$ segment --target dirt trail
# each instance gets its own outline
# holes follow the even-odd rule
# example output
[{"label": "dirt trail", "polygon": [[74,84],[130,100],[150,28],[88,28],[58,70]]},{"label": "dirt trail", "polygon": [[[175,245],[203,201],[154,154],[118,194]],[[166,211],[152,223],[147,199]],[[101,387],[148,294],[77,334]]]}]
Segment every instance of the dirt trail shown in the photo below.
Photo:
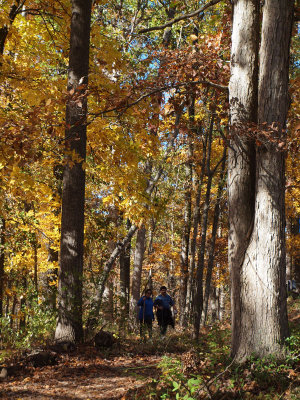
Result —
[{"label": "dirt trail", "polygon": [[88,349],[88,352],[61,356],[59,363],[56,365],[36,368],[30,367],[20,371],[17,375],[10,377],[5,381],[0,383],[0,399],[6,400],[7,399],[60,400],[99,399],[103,400],[130,399],[130,394],[150,384],[153,378],[158,375],[157,365],[161,359],[161,355],[149,355],[143,356],[130,354],[111,356],[107,359],[100,355],[93,349]]}]

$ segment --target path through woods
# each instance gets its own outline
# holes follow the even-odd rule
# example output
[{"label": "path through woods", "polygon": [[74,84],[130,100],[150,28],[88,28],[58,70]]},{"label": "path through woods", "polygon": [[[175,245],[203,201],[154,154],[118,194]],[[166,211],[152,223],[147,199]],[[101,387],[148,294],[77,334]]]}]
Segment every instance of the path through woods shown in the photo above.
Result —
[{"label": "path through woods", "polygon": [[0,383],[0,399],[5,399],[64,400],[95,399],[108,400],[136,398],[139,392],[144,390],[158,376],[160,371],[157,367],[163,356],[173,356],[168,350],[176,351],[177,355],[187,350],[178,344],[171,343],[175,338],[170,334],[164,342],[154,339],[153,344],[143,344],[138,340],[124,341],[119,348],[117,344],[111,350],[99,350],[91,346],[84,346],[73,352],[59,355],[58,364],[35,368],[27,364],[18,370],[14,371],[13,375],[4,382]]},{"label": "path through woods", "polygon": [[[64,356],[58,364],[54,366],[47,366],[40,368],[28,368],[26,372],[4,384],[1,384],[0,399],[32,399],[47,400],[52,399],[63,400],[96,399],[109,400],[130,398],[128,392],[132,391],[136,393],[139,389],[149,384],[157,374],[156,366],[160,360],[159,356],[133,357],[119,357],[104,359],[89,349],[90,353],[87,355],[83,354],[70,356]],[[144,364],[152,366],[144,367]]]},{"label": "path through woods", "polygon": [[[98,349],[92,346],[83,346],[72,352],[57,355],[57,362],[53,365],[46,365],[42,367],[34,367],[28,360],[28,356],[23,362],[20,355],[10,356],[6,365],[8,369],[8,377],[0,381],[0,400],[7,400],[78,400],[82,399],[87,400],[139,400],[184,399],[188,392],[188,384],[197,378],[195,390],[189,398],[200,400],[258,399],[293,400],[300,398],[299,334],[300,328],[300,298],[296,300],[290,299],[289,321],[294,345],[294,350],[285,362],[277,364],[270,360],[252,360],[238,368],[233,365],[229,355],[230,343],[230,326],[228,321],[201,328],[199,343],[194,343],[189,332],[169,331],[165,341],[160,341],[155,328],[153,343],[141,344],[138,337],[125,338],[108,349]],[[178,388],[174,390],[174,381]]]}]

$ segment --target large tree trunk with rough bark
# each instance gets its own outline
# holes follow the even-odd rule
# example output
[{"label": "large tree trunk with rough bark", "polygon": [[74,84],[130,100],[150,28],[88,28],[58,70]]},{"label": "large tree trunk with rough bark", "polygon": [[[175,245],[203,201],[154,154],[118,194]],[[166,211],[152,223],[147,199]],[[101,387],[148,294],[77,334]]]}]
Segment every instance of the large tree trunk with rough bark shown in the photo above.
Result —
[{"label": "large tree trunk with rough bark", "polygon": [[[232,48],[232,74],[230,84],[231,121],[233,136],[240,145],[235,155],[232,149],[229,161],[229,212],[230,224],[229,257],[232,280],[232,354],[236,361],[242,361],[247,357],[254,353],[261,357],[274,353],[278,358],[282,353],[282,344],[288,332],[285,291],[285,251],[284,174],[284,157],[277,145],[266,140],[257,148],[255,165],[251,161],[249,147],[241,146],[245,132],[237,133],[238,123],[255,122],[255,83],[257,79],[255,61],[258,26],[258,11],[259,1],[249,1],[241,0],[234,3],[233,37]],[[258,121],[274,128],[272,134],[277,144],[281,140],[282,130],[285,126],[288,106],[288,82],[289,46],[291,31],[293,2],[289,0],[266,0],[264,5],[261,37],[258,100]],[[252,92],[254,97],[248,98]]]},{"label": "large tree trunk with rough bark", "polygon": [[237,351],[241,327],[240,323],[244,307],[241,301],[241,268],[243,264],[253,223],[255,191],[255,148],[251,139],[242,131],[242,127],[257,122],[257,91],[258,69],[257,63],[258,59],[259,19],[259,0],[239,0],[234,2],[233,15],[231,61],[231,75],[229,87],[231,137],[230,147],[228,153],[228,195],[229,217],[229,233],[228,254],[231,277],[232,338],[232,354],[235,355]]},{"label": "large tree trunk with rough bark", "polygon": [[66,110],[66,154],[76,154],[77,159],[73,161],[71,156],[67,156],[67,160],[63,175],[62,210],[60,267],[58,297],[58,318],[55,336],[56,340],[63,340],[79,342],[83,339],[82,318],[82,285],[83,263],[84,219],[85,173],[83,166],[86,156],[86,129],[87,107],[87,91],[89,60],[90,25],[91,17],[91,0],[72,0],[72,7],[68,84],[69,97]]}]

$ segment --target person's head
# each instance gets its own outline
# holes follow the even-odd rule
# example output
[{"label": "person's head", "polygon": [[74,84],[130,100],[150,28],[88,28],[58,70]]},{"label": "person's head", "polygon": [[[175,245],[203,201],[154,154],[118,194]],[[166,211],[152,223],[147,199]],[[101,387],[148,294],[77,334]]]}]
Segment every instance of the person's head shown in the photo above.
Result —
[{"label": "person's head", "polygon": [[161,286],[160,289],[160,293],[163,295],[165,295],[167,291],[167,290],[166,286]]},{"label": "person's head", "polygon": [[151,289],[147,289],[145,292],[146,297],[148,297],[148,298],[152,296],[152,290]]}]

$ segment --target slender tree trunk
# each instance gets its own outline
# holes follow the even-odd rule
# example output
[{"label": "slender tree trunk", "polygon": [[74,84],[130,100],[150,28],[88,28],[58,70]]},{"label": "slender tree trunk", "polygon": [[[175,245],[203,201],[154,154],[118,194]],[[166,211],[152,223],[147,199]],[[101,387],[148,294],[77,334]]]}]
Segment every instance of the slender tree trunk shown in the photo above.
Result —
[{"label": "slender tree trunk", "polygon": [[[185,309],[186,307],[187,289],[188,278],[189,256],[189,245],[190,241],[191,221],[191,207],[193,170],[192,163],[193,149],[191,143],[189,143],[188,159],[185,165],[185,170],[184,177],[186,184],[185,183],[184,200],[184,215],[183,222],[184,220],[183,233],[181,247],[181,265],[180,288],[180,322],[181,326],[186,325]],[[188,141],[191,141],[190,137]]]},{"label": "slender tree trunk", "polygon": [[[57,285],[52,283],[57,282],[58,274],[57,268],[54,268],[47,271],[46,282],[46,295],[47,301],[49,304],[52,310],[56,310],[57,306],[56,307],[57,291]],[[53,249],[49,243],[48,252],[48,257],[47,261],[53,263],[58,263],[58,251]]]},{"label": "slender tree trunk", "polygon": [[1,218],[0,219],[0,318],[2,318],[3,314],[3,307],[4,301],[3,303],[4,291],[4,286],[5,274],[4,270],[5,256],[4,248],[5,244],[5,219]]},{"label": "slender tree trunk", "polygon": [[152,216],[151,223],[151,225],[149,231],[149,238],[148,251],[148,255],[152,254],[154,250],[153,245],[154,238],[154,234],[156,227],[156,222]]},{"label": "slender tree trunk", "polygon": [[[288,253],[287,252],[286,259],[286,281],[291,280],[292,278],[292,258],[290,254]],[[291,222],[290,218],[286,218],[286,230],[287,238],[290,239],[291,237]]]},{"label": "slender tree trunk", "polygon": [[207,316],[208,303],[209,299],[210,287],[212,275],[214,261],[215,249],[215,243],[216,239],[219,220],[220,210],[220,204],[225,182],[224,183],[224,179],[226,164],[226,149],[224,149],[222,166],[220,175],[216,202],[214,211],[214,215],[211,240],[210,242],[208,258],[207,267],[206,279],[204,299],[204,323],[205,323]]},{"label": "slender tree trunk", "polygon": [[[291,273],[291,279],[293,279],[297,282],[300,282],[300,254],[295,252],[295,254],[292,258]],[[297,217],[292,219],[291,224],[291,233],[294,237],[295,234],[295,238],[300,235],[300,216],[298,215]],[[295,239],[295,243],[294,246],[297,246],[297,242]]]},{"label": "slender tree trunk", "polygon": [[61,254],[58,295],[59,299],[58,310],[58,320],[55,335],[56,340],[63,340],[79,342],[83,339],[82,320],[82,285],[83,263],[84,217],[85,175],[83,164],[86,157],[86,129],[87,107],[87,91],[89,60],[90,25],[91,17],[91,0],[72,0],[72,9],[69,66],[68,85],[69,98],[66,110],[66,152],[73,152],[80,160],[72,160],[71,156],[67,158],[67,163],[64,169],[63,178],[62,209],[61,240]]},{"label": "slender tree trunk", "polygon": [[137,318],[137,303],[140,297],[141,278],[142,274],[142,267],[144,256],[145,249],[146,229],[143,224],[137,233],[136,244],[134,259],[134,263],[132,277],[132,291],[133,307],[135,311],[135,315]]},{"label": "slender tree trunk", "polygon": [[206,240],[208,221],[208,215],[210,203],[211,188],[213,173],[210,169],[211,154],[212,138],[214,122],[214,113],[211,118],[211,121],[209,129],[208,146],[206,164],[206,170],[208,178],[207,183],[205,200],[203,210],[202,220],[201,227],[201,240],[198,257],[197,273],[196,278],[196,291],[194,305],[194,338],[198,340],[202,312],[203,310],[203,281],[204,261],[206,244]]},{"label": "slender tree trunk", "polygon": [[36,295],[38,296],[38,247],[37,238],[35,234],[33,245],[32,243],[33,248],[34,264],[34,287]]},{"label": "slender tree trunk", "polygon": [[219,305],[218,312],[218,317],[219,321],[222,321],[224,317],[225,311],[225,298],[226,294],[224,288],[224,286],[223,285],[218,288]]},{"label": "slender tree trunk", "polygon": [[103,317],[105,322],[112,322],[114,319],[114,304],[113,299],[114,295],[113,288],[113,284],[110,279],[109,279],[105,286],[105,287],[103,295]]},{"label": "slender tree trunk", "polygon": [[10,315],[10,328],[13,329],[14,327],[14,318],[11,316],[14,316],[16,314],[17,302],[17,297],[15,292],[14,295],[13,300],[12,307]]},{"label": "slender tree trunk", "polygon": [[218,317],[218,310],[219,306],[218,301],[218,297],[217,288],[213,285],[211,286],[210,287],[210,305],[211,321],[212,323],[216,322],[216,321]]},{"label": "slender tree trunk", "polygon": [[24,275],[22,279],[23,285],[23,294],[20,299],[20,311],[19,328],[20,332],[23,332],[24,334],[26,327],[26,309],[25,311],[26,306],[27,286],[27,279],[24,271],[23,274]]},{"label": "slender tree trunk", "polygon": [[[120,255],[120,280],[121,308],[124,315],[124,320],[129,317],[129,303],[130,281],[130,264],[131,244],[131,240],[123,249]],[[129,220],[127,220],[127,229],[130,229],[131,224]]]},{"label": "slender tree trunk", "polygon": [[207,139],[208,135],[205,135],[205,140],[203,144],[202,160],[202,164],[200,176],[197,180],[197,185],[196,196],[194,208],[193,213],[193,230],[190,247],[189,277],[188,281],[187,290],[186,314],[186,318],[190,320],[190,314],[192,310],[193,301],[194,297],[194,283],[195,279],[194,275],[196,258],[196,247],[198,232],[198,228],[200,220],[201,212],[200,207],[202,186],[205,173],[206,158],[207,146]]}]

